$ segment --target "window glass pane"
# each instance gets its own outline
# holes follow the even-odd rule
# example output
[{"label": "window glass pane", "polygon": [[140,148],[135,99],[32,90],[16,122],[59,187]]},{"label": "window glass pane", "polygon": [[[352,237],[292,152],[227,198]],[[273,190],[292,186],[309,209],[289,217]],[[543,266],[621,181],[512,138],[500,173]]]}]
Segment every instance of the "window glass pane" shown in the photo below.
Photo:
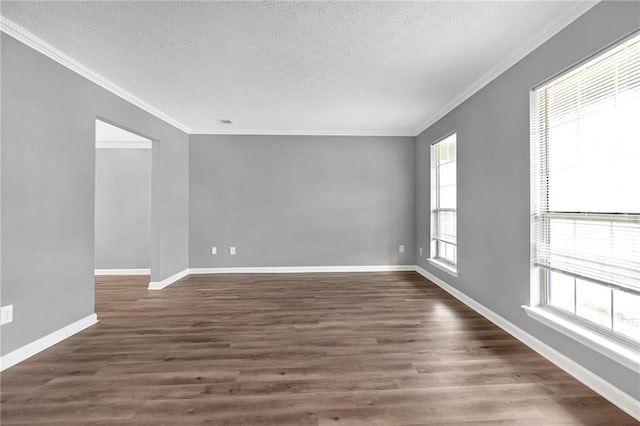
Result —
[{"label": "window glass pane", "polygon": [[437,254],[434,255],[434,258],[438,258],[446,261],[455,265],[457,257],[457,248],[455,244],[452,244],[445,241],[438,240],[436,244],[437,244]]},{"label": "window glass pane", "polygon": [[574,284],[576,280],[572,277],[567,275],[554,272],[549,272],[548,301],[549,304],[574,314],[575,302],[575,289]]},{"label": "window glass pane", "polygon": [[444,259],[451,263],[455,263],[455,246],[451,244],[447,243],[445,243],[445,248]]},{"label": "window glass pane", "polygon": [[451,135],[453,136],[448,137],[442,141],[437,144],[439,152],[439,159],[438,164],[442,165],[456,160],[456,139],[455,135]]},{"label": "window glass pane", "polygon": [[444,239],[444,235],[446,234],[447,220],[447,218],[444,212],[440,211],[438,213],[438,225],[437,230],[438,228],[437,238],[442,239]]},{"label": "window glass pane", "polygon": [[451,211],[438,211],[439,223],[439,228],[438,237],[452,243],[456,243],[456,213]]},{"label": "window glass pane", "polygon": [[592,321],[605,327],[611,329],[611,289],[607,287],[578,279],[576,281],[576,315]]},{"label": "window glass pane", "polygon": [[445,209],[456,209],[456,186],[450,186],[446,187],[440,187],[440,208]]},{"label": "window glass pane", "polygon": [[567,253],[571,253],[576,249],[575,226],[574,221],[570,220],[556,219],[551,219],[547,221],[548,228],[549,242],[554,254]]},{"label": "window glass pane", "polygon": [[431,160],[431,172],[430,176],[431,182],[430,206],[432,211],[437,208],[437,196],[438,192],[437,188],[438,176],[438,170],[436,158],[437,158],[437,145],[432,145],[430,150]]},{"label": "window glass pane", "polygon": [[457,211],[452,211],[454,212],[449,212],[449,214],[451,218],[452,240],[454,242],[457,244]]},{"label": "window glass pane", "polygon": [[572,115],[562,115],[555,120],[551,117],[548,132],[549,166],[549,209],[553,211],[585,211],[606,213],[621,212],[640,212],[640,197],[628,197],[637,190],[637,182],[640,182],[640,143],[640,121],[636,118],[640,107],[640,90],[631,90],[627,92],[612,92],[610,98],[605,98],[587,108],[575,107],[578,112]]},{"label": "window glass pane", "polygon": [[640,221],[634,221],[623,216],[610,219],[602,217],[596,218],[581,213],[581,215],[566,215],[562,217],[551,217],[544,222],[548,225],[548,249],[543,243],[538,247],[544,252],[540,255],[550,266],[587,277],[623,286],[640,288],[640,278],[637,271],[640,271]]},{"label": "window glass pane", "polygon": [[614,317],[613,330],[633,339],[640,340],[640,296],[631,294],[631,293],[615,290],[613,291],[614,299]]},{"label": "window glass pane", "polygon": [[441,187],[455,185],[456,183],[456,171],[455,162],[451,162],[440,167],[439,170],[439,174],[440,178],[439,183]]}]

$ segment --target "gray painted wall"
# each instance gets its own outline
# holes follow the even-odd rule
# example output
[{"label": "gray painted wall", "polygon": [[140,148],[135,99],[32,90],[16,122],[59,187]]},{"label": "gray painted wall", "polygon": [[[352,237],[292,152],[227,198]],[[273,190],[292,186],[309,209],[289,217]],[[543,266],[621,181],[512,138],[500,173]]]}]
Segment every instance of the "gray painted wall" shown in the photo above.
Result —
[{"label": "gray painted wall", "polygon": [[[190,137],[190,267],[277,266],[307,266],[415,264],[415,138],[393,137],[233,136],[214,136],[196,135]],[[237,256],[229,256],[229,246],[237,246]],[[405,254],[398,253],[399,244],[405,244]],[[218,255],[211,255],[211,246],[218,247]]]},{"label": "gray painted wall", "polygon": [[154,140],[152,174],[152,279],[157,282],[188,267],[188,135],[147,113],[3,33],[1,43],[2,162],[1,166],[2,228],[2,304],[14,304],[14,321],[2,327],[2,355],[10,352],[94,312],[94,204],[95,120],[97,116]]},{"label": "gray painted wall", "polygon": [[95,269],[122,269],[149,268],[151,253],[150,227],[151,209],[151,149],[136,148],[136,149],[110,148],[106,149],[96,149],[96,161],[95,165],[96,181],[95,204]]},{"label": "gray painted wall", "polygon": [[[425,249],[424,256],[417,261],[419,265],[485,306],[636,398],[640,398],[640,376],[624,367],[529,318],[520,306],[530,303],[530,283],[529,118],[529,91],[535,86],[640,27],[640,2],[607,2],[599,4],[421,134],[417,141],[417,214],[418,246]],[[458,131],[458,275],[457,279],[427,263],[430,222],[429,211],[429,145],[451,131]]]}]

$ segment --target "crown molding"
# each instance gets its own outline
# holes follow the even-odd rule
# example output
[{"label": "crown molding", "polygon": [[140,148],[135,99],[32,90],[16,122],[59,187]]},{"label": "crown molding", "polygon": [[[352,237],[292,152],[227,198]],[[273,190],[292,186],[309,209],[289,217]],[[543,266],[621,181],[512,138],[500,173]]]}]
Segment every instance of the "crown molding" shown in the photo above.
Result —
[{"label": "crown molding", "polygon": [[414,136],[418,136],[424,131],[473,95],[536,49],[593,7],[602,0],[588,0],[587,2],[578,4],[577,6],[559,18],[541,32],[532,38],[518,52],[506,59],[491,70],[464,91],[452,101],[423,123],[413,132]]},{"label": "crown molding", "polygon": [[147,103],[99,74],[70,57],[35,35],[0,14],[0,30],[35,50],[87,79],[128,102],[181,130],[184,132],[189,133],[188,127],[159,110],[158,110]]},{"label": "crown molding", "polygon": [[406,137],[413,137],[416,135],[411,131],[367,131],[363,130],[359,131],[334,131],[308,130],[258,130],[244,129],[232,130],[210,129],[192,129],[189,134],[196,135],[249,135],[272,136],[367,136]]},{"label": "crown molding", "polygon": [[4,32],[30,47],[123,99],[190,135],[216,135],[309,136],[362,136],[413,137],[417,136],[425,130],[465,101],[556,34],[580,16],[600,2],[600,0],[590,0],[577,6],[554,22],[543,31],[531,39],[520,51],[508,58],[478,80],[443,108],[424,122],[415,131],[368,131],[364,130],[358,131],[282,130],[266,130],[240,129],[236,130],[214,129],[192,129],[159,110],[70,57],[12,21],[0,15],[0,31]]},{"label": "crown molding", "polygon": [[[196,129],[191,129],[187,126],[152,106],[59,50],[37,36],[0,14],[0,30],[35,50],[128,102],[183,131],[188,134],[213,135],[276,135],[281,136],[285,135],[308,136],[407,136],[412,137],[416,135],[410,131],[326,131],[312,130],[308,131],[302,130],[297,131],[285,130],[256,130]],[[106,145],[99,148],[107,148]]]}]

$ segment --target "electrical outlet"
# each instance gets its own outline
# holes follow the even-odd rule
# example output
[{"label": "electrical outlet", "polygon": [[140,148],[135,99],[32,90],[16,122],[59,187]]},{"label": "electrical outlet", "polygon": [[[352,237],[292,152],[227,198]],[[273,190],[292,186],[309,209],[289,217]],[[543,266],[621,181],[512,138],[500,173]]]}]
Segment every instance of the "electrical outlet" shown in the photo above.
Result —
[{"label": "electrical outlet", "polygon": [[213,255],[217,254],[217,248],[215,247],[211,247],[211,254]]},{"label": "electrical outlet", "polygon": [[230,247],[230,255],[236,255],[236,247]]},{"label": "electrical outlet", "polygon": [[423,254],[423,249],[421,246],[419,249],[419,255],[422,256]]},{"label": "electrical outlet", "polygon": [[405,246],[404,245],[400,245],[399,248],[399,253],[404,253],[405,250]]},{"label": "electrical outlet", "polygon": [[3,324],[11,323],[13,320],[13,305],[9,305],[1,307],[0,312],[0,324],[5,325]]}]

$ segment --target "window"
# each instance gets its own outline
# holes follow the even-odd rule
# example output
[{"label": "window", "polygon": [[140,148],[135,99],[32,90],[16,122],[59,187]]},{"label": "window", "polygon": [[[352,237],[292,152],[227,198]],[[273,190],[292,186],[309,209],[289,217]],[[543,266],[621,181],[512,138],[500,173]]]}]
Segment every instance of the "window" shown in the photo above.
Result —
[{"label": "window", "polygon": [[431,259],[451,271],[455,271],[457,262],[457,210],[456,169],[456,135],[455,133],[433,144],[431,148]]},{"label": "window", "polygon": [[619,342],[634,346],[640,342],[640,35],[637,35],[533,91],[531,140],[532,148],[532,236],[534,244],[535,280],[540,289],[540,305],[574,323]]}]

